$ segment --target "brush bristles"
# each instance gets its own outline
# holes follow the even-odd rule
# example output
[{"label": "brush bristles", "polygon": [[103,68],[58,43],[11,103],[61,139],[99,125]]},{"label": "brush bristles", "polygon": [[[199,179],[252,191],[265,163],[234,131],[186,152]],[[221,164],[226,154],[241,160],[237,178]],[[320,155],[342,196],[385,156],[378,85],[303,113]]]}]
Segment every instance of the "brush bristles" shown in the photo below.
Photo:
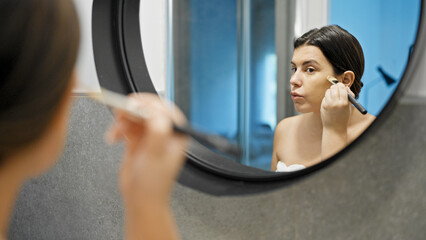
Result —
[{"label": "brush bristles", "polygon": [[327,76],[327,80],[331,83],[333,84],[337,84],[338,82],[338,81],[335,77],[329,76]]}]

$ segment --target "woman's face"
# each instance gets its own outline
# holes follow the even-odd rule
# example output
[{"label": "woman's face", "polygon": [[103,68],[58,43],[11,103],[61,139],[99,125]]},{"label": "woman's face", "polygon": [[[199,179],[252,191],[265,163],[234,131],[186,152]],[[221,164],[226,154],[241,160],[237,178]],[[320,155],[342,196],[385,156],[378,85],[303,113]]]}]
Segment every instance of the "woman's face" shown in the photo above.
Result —
[{"label": "woman's face", "polygon": [[333,68],[320,49],[317,46],[303,45],[294,50],[293,57],[291,63],[292,75],[290,80],[292,100],[293,100],[296,111],[304,113],[320,111],[321,103],[325,95],[326,90],[330,88],[331,84],[327,79],[327,76],[334,76]]}]

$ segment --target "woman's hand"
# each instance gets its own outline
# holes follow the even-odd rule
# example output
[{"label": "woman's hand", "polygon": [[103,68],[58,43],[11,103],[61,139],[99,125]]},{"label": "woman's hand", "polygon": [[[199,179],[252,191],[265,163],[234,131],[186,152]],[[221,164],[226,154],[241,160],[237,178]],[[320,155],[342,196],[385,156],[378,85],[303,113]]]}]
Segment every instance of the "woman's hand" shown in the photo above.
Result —
[{"label": "woman's hand", "polygon": [[332,156],[344,148],[348,143],[347,128],[351,111],[351,104],[348,99],[347,92],[353,94],[348,87],[341,83],[338,83],[327,90],[321,105],[321,118],[323,126],[321,149],[321,159],[323,160]]},{"label": "woman's hand", "polygon": [[125,140],[126,146],[120,173],[120,188],[124,202],[125,216],[125,227],[126,239],[179,239],[179,234],[170,209],[169,199],[174,182],[185,159],[184,150],[186,149],[188,140],[186,136],[174,132],[173,123],[181,125],[186,123],[184,116],[176,106],[172,111],[156,94],[134,94],[130,96],[135,106],[140,108],[147,115],[147,119],[140,119],[116,110],[116,121],[107,134],[107,140],[111,143],[121,140]]},{"label": "woman's hand", "polygon": [[336,85],[332,85],[326,92],[321,105],[321,117],[322,123],[324,128],[330,129],[334,129],[342,131],[344,130],[346,131],[351,111],[351,103],[349,102],[347,94],[349,93],[353,94],[350,89],[341,83],[337,83]]},{"label": "woman's hand", "polygon": [[176,106],[173,110],[159,99],[157,95],[144,93],[140,93],[129,96],[135,105],[148,114],[148,119],[138,119],[120,111],[115,111],[116,121],[107,134],[107,140],[112,143],[121,140],[125,140],[126,146],[120,173],[120,187],[126,207],[133,206],[137,207],[154,204],[163,205],[168,203],[172,187],[182,165],[185,159],[184,151],[187,146],[187,136],[173,132],[173,122],[177,124],[185,124],[185,117]]}]

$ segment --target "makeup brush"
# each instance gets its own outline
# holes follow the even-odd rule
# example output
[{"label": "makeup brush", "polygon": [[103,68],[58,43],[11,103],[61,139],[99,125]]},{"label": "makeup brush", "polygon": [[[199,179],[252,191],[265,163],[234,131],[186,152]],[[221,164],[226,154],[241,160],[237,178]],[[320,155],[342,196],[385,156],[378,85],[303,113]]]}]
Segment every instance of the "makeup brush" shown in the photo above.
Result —
[{"label": "makeup brush", "polygon": [[[356,108],[364,115],[368,112],[367,111],[350,93],[348,93],[348,98],[349,100],[354,106]],[[338,81],[335,77],[329,76],[327,76],[327,80],[334,85],[338,83]]]},{"label": "makeup brush", "polygon": [[[192,137],[197,140],[201,143],[207,146],[214,148],[220,152],[228,154],[234,156],[238,158],[241,152],[240,150],[240,146],[235,144],[230,143],[227,139],[220,136],[211,134],[203,133],[194,129],[188,124],[181,126],[173,123],[173,127],[174,131],[179,133],[186,134]],[[89,94],[89,98],[90,97],[100,103],[113,108],[121,110],[137,118],[144,119],[149,119],[149,114],[145,111],[136,105],[125,96],[108,90],[101,87],[101,94],[97,93]]]}]

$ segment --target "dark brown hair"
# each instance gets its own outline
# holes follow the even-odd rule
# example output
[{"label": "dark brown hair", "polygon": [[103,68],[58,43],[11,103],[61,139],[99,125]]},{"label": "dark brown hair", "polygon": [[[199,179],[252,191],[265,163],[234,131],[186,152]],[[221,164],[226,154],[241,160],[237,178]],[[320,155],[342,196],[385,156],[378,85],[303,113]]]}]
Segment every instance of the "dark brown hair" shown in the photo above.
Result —
[{"label": "dark brown hair", "polygon": [[70,84],[70,80],[77,57],[80,37],[78,17],[72,0],[0,0],[0,7],[0,137],[0,159],[5,156],[39,138],[49,125],[58,109]]},{"label": "dark brown hair", "polygon": [[295,49],[303,45],[309,45],[318,47],[331,64],[336,75],[340,75],[349,70],[354,72],[355,76],[351,89],[357,99],[363,85],[361,80],[364,70],[364,56],[362,48],[359,42],[354,36],[344,29],[337,25],[330,25],[317,29],[313,29],[307,32],[295,40],[294,45],[294,49]]}]

